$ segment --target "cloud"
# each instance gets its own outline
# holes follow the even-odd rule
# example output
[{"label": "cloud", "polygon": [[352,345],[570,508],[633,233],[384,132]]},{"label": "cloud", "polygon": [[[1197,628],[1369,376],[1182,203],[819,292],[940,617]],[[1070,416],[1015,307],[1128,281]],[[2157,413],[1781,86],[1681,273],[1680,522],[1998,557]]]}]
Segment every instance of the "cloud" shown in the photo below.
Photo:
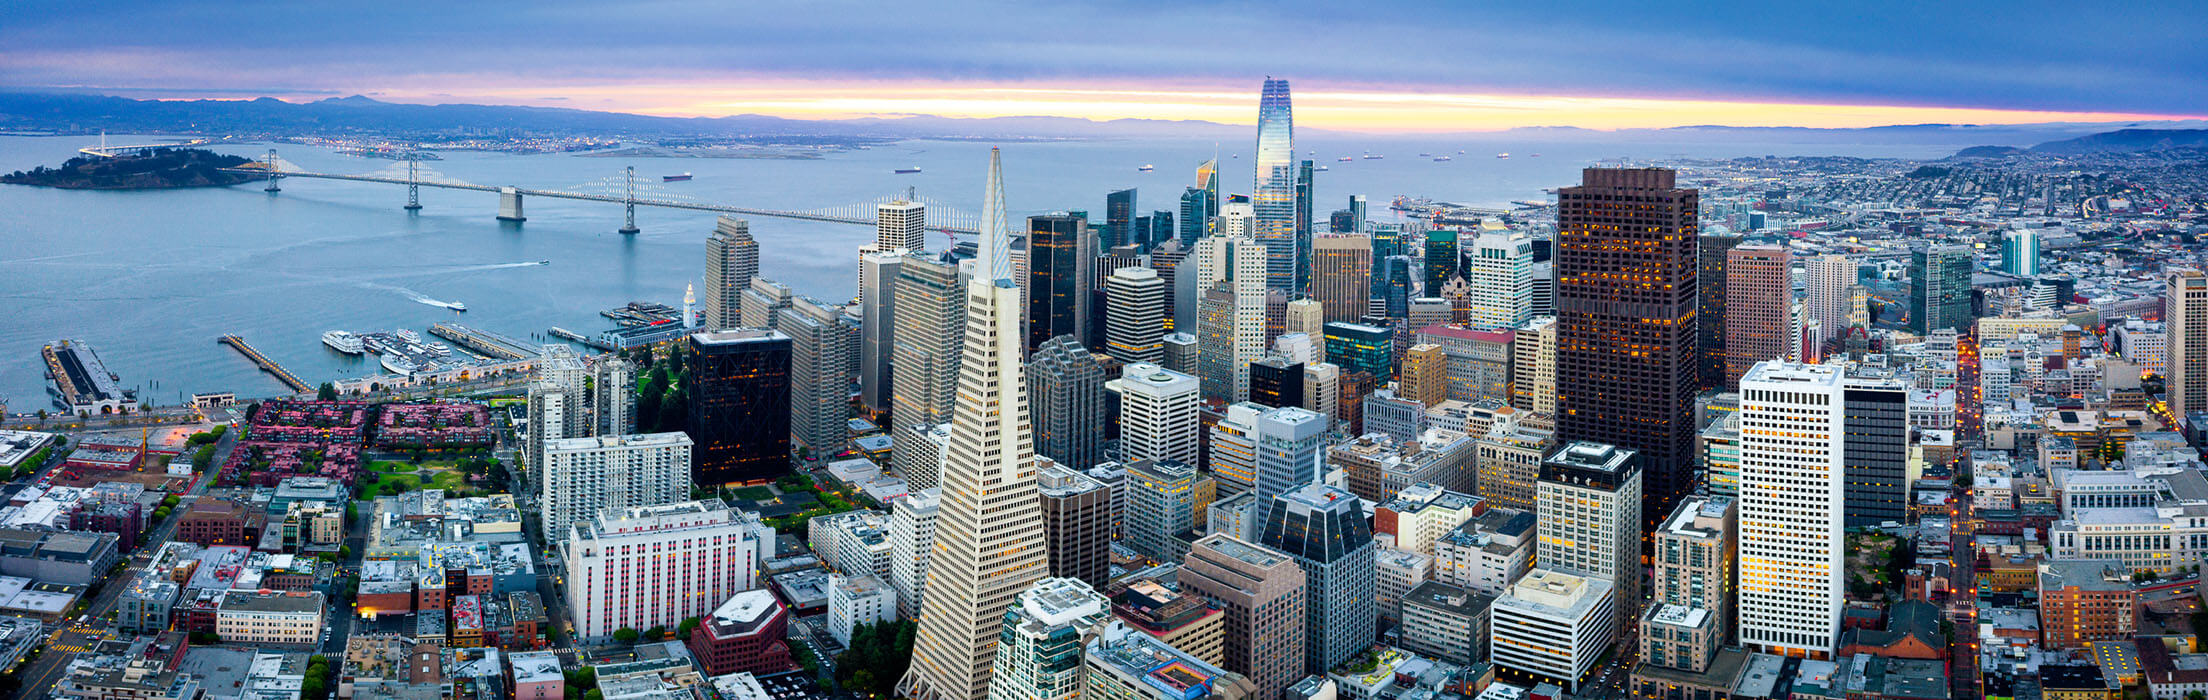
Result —
[{"label": "cloud", "polygon": [[[522,92],[537,98],[570,86],[649,84],[740,87],[758,83],[891,84],[908,81],[1076,89],[1093,87],[1232,92],[1243,105],[1262,75],[1292,76],[1302,92],[1463,95],[1567,95],[1731,102],[1920,106],[2072,112],[2195,115],[2208,111],[2208,52],[2193,50],[2195,29],[2208,25],[2208,4],[2140,2],[2088,7],[2049,3],[1923,3],[1883,0],[1831,4],[1730,0],[1689,4],[1560,0],[1542,3],[1239,1],[1021,3],[986,0],[898,3],[821,0],[776,3],[663,0],[513,4],[430,2],[205,4],[125,1],[101,3],[41,2],[17,4],[0,35],[0,84],[17,88],[88,84],[137,89],[190,84],[231,92],[272,85],[279,94],[386,91],[396,94]],[[664,112],[666,101],[621,103],[607,105]],[[86,27],[161,28],[157,31],[86,31]]]}]

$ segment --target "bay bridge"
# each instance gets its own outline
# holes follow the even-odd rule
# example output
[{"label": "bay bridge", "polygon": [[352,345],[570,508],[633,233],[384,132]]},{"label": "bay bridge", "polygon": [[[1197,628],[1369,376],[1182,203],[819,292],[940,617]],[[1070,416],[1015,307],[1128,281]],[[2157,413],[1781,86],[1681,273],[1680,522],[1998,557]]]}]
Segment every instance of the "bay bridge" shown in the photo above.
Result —
[{"label": "bay bridge", "polygon": [[[496,193],[498,197],[497,220],[516,222],[525,221],[525,198],[544,197],[623,204],[627,216],[619,232],[632,235],[641,231],[634,221],[637,206],[871,226],[877,223],[878,205],[894,201],[913,201],[927,206],[927,230],[955,235],[977,235],[980,215],[908,192],[901,196],[887,196],[866,202],[808,210],[769,209],[700,202],[653,185],[637,183],[633,167],[622,174],[562,190],[476,184],[443,175],[410,158],[378,171],[358,174],[311,172],[283,159],[271,148],[265,159],[222,170],[229,172],[263,176],[268,193],[281,192],[280,179],[303,178],[401,185],[407,188],[406,210],[421,210],[419,191],[424,187]],[[108,154],[128,147],[103,148]]]}]

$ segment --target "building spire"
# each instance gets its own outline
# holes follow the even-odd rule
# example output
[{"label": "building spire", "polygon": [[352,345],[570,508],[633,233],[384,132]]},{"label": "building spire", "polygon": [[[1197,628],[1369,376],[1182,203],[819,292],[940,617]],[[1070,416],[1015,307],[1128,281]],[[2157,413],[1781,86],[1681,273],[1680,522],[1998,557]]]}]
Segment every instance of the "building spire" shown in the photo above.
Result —
[{"label": "building spire", "polygon": [[990,280],[1009,280],[1012,276],[1009,255],[1009,226],[1003,199],[1000,149],[992,146],[983,208],[978,255],[981,262],[986,265]]}]

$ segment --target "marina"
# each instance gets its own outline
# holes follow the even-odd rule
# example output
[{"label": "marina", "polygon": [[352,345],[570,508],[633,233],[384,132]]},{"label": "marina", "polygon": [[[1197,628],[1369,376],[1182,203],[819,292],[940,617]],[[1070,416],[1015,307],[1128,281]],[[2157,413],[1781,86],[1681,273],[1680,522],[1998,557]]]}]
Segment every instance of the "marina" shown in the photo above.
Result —
[{"label": "marina", "polygon": [[272,375],[295,393],[305,393],[313,388],[289,371],[251,346],[240,335],[222,335],[218,341],[235,349],[256,365],[259,369]]},{"label": "marina", "polygon": [[498,360],[518,360],[536,356],[541,353],[535,345],[497,333],[476,329],[453,323],[438,323],[429,328],[432,334],[449,340],[470,351]]}]

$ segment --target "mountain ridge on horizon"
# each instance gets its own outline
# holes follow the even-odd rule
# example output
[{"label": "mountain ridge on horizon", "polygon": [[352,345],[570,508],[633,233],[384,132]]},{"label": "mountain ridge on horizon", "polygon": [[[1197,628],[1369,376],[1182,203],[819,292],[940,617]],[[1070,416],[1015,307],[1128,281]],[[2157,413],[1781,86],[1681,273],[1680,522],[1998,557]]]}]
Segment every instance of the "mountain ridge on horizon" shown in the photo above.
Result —
[{"label": "mountain ridge on horizon", "polygon": [[[173,100],[141,99],[100,94],[0,90],[0,129],[34,130],[261,131],[451,132],[456,130],[591,131],[664,136],[778,136],[908,138],[1024,137],[1029,138],[1200,137],[1247,136],[1251,126],[1203,120],[1128,118],[1106,120],[1048,115],[957,117],[923,114],[822,119],[806,119],[749,113],[708,117],[675,117],[563,107],[461,103],[423,104],[385,101],[358,94],[295,102],[270,97]],[[1566,125],[1530,125],[1490,131],[1373,132],[1305,127],[1306,134],[1389,139],[1505,137],[1516,134],[1593,139],[1692,134],[1754,134],[1839,142],[1874,136],[1882,142],[2026,146],[2124,129],[2208,126],[2203,120],[2134,122],[2055,122],[1996,125],[1931,123],[1842,128],[1826,127],[1693,125],[1605,130]]]}]

